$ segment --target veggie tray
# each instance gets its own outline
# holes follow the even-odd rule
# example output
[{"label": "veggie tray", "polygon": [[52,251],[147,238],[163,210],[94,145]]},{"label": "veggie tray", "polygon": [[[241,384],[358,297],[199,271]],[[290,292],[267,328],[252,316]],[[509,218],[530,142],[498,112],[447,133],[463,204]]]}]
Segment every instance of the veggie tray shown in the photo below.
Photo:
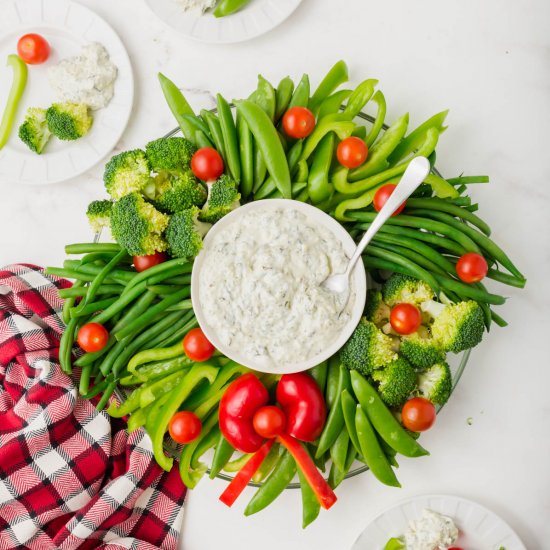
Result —
[{"label": "veggie tray", "polygon": [[[229,103],[218,93],[216,110],[195,114],[175,84],[159,73],[163,93],[184,137],[164,136],[140,149],[117,154],[106,165],[103,182],[110,198],[91,202],[86,215],[97,234],[109,228],[116,243],[85,243],[66,246],[66,253],[84,256],[67,260],[62,268],[48,268],[48,273],[76,280],[72,288],[60,290],[66,327],[60,346],[60,364],[67,373],[78,366],[80,394],[105,408],[114,392],[122,399],[112,400],[106,412],[113,416],[128,417],[129,432],[143,426],[152,439],[154,455],[160,466],[169,471],[179,453],[179,471],[186,486],[193,489],[208,471],[211,478],[235,474],[220,499],[230,507],[249,483],[261,484],[244,511],[247,516],[265,508],[298,476],[302,495],[304,528],[337,501],[334,490],[345,477],[368,468],[381,483],[397,488],[398,455],[417,458],[429,454],[418,442],[419,434],[433,425],[437,410],[447,402],[473,348],[493,325],[507,325],[493,309],[506,299],[487,290],[484,278],[522,288],[527,281],[502,249],[490,237],[490,227],[474,213],[478,207],[468,194],[468,185],[489,181],[486,176],[460,176],[446,180],[434,168],[416,192],[380,230],[362,256],[371,281],[363,318],[339,353],[307,372],[279,375],[255,373],[217,352],[197,324],[191,304],[190,273],[207,229],[241,204],[252,200],[280,198],[309,202],[341,222],[353,238],[360,238],[392,192],[412,158],[422,155],[435,162],[435,151],[447,112],[438,113],[409,133],[408,114],[385,126],[386,102],[374,79],[365,80],[353,90],[338,88],[348,80],[347,66],[340,60],[311,94],[309,77],[305,74],[296,86],[288,76],[275,88],[260,75],[257,88],[247,100],[234,100],[236,117]],[[454,353],[461,362],[453,378],[449,365]],[[372,105],[377,109],[372,117],[361,112]],[[71,354],[75,340],[84,353]],[[356,460],[365,466],[351,470]]]}]

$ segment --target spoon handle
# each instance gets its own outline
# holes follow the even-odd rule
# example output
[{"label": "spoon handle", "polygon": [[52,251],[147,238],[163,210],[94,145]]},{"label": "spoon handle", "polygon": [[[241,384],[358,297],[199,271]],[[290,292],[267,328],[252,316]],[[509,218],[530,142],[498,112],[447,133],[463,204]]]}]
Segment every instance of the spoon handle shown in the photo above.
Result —
[{"label": "spoon handle", "polygon": [[430,171],[430,164],[427,158],[419,156],[412,159],[395,189],[380,211],[359,243],[355,252],[349,262],[347,272],[349,274],[366,247],[380,228],[392,215],[399,207],[418,187],[424,180]]}]

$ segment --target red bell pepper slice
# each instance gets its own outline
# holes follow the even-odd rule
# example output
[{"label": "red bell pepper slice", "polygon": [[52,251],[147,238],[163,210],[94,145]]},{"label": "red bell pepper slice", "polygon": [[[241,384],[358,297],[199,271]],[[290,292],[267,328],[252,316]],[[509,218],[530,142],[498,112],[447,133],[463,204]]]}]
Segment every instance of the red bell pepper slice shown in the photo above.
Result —
[{"label": "red bell pepper slice", "polygon": [[336,495],[318,470],[310,456],[306,450],[298,440],[287,434],[282,434],[277,436],[277,440],[288,450],[295,460],[322,507],[328,510],[337,500]]},{"label": "red bell pepper slice", "polygon": [[271,439],[263,444],[260,448],[245,464],[233,479],[218,499],[228,506],[231,507],[250,481],[261,465],[267,456],[275,440]]}]

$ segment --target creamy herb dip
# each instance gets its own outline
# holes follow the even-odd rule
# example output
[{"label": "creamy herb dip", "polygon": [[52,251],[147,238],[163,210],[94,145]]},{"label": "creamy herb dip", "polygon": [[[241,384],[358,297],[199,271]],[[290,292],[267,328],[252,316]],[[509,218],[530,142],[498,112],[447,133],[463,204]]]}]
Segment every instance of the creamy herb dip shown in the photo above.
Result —
[{"label": "creamy herb dip", "polygon": [[109,103],[114,93],[114,83],[117,76],[117,67],[113,64],[105,47],[95,41],[84,46],[79,55],[61,60],[58,64],[50,68],[48,72],[49,83],[59,100],[86,104],[93,110],[101,109]]},{"label": "creamy herb dip", "polygon": [[408,531],[404,534],[404,539],[407,550],[433,550],[437,548],[445,549],[450,547],[454,544],[458,537],[458,530],[451,518],[425,508],[421,516],[417,521],[411,520]]},{"label": "creamy herb dip", "polygon": [[203,12],[214,7],[218,0],[175,0],[178,4],[184,11],[191,10],[197,10]]},{"label": "creamy herb dip", "polygon": [[353,291],[342,314],[341,298],[320,286],[330,273],[344,272],[348,259],[339,240],[327,229],[293,208],[271,210],[246,212],[214,237],[203,252],[204,258],[199,276],[199,299],[205,319],[225,345],[258,362],[279,366],[305,361],[320,353],[333,343],[349,319],[354,299]]}]

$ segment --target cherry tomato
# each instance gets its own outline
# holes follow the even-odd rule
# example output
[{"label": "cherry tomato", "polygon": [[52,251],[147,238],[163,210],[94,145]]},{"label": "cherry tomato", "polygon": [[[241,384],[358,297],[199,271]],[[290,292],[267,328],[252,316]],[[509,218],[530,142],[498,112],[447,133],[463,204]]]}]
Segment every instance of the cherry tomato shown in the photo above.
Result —
[{"label": "cherry tomato", "polygon": [[[386,184],[378,189],[375,194],[373,200],[373,204],[376,211],[379,212],[383,207],[397,186],[393,184]],[[406,205],[406,201],[396,209],[396,210],[391,216],[395,216],[403,211]]]},{"label": "cherry tomato", "polygon": [[211,343],[206,337],[201,328],[194,328],[187,333],[183,340],[183,346],[185,353],[192,361],[201,362],[208,360],[213,354],[215,350],[214,346]]},{"label": "cherry tomato", "polygon": [[105,346],[109,338],[109,333],[102,324],[91,322],[84,325],[79,329],[77,337],[77,342],[82,349],[87,352],[96,352],[102,350]]},{"label": "cherry tomato", "polygon": [[341,141],[338,146],[336,151],[338,162],[342,165],[351,169],[356,168],[364,163],[368,155],[368,149],[363,140],[355,136],[351,136]]},{"label": "cherry tomato", "polygon": [[194,175],[198,178],[205,181],[214,180],[223,174],[224,170],[224,163],[222,158],[216,150],[210,147],[206,147],[200,149],[195,152],[191,160],[191,168]]},{"label": "cherry tomato", "polygon": [[434,405],[427,399],[420,397],[415,397],[406,402],[401,412],[403,425],[408,429],[415,432],[420,432],[428,430],[434,423],[436,419],[436,413]]},{"label": "cherry tomato", "polygon": [[253,418],[253,426],[256,432],[261,436],[265,438],[273,438],[279,435],[284,431],[286,424],[286,418],[284,412],[279,408],[275,406],[264,406],[257,410]]},{"label": "cherry tomato", "polygon": [[50,52],[50,47],[47,41],[40,35],[31,33],[25,35],[20,38],[17,44],[17,51],[20,58],[27,64],[40,64],[44,62],[48,59]]},{"label": "cherry tomato", "polygon": [[168,255],[163,252],[156,252],[150,255],[137,256],[133,256],[133,264],[137,272],[141,272],[146,270],[159,264],[164,262],[168,259]]},{"label": "cherry tomato", "polygon": [[417,307],[408,303],[399,303],[392,308],[390,315],[390,323],[395,332],[401,335],[408,335],[417,331],[421,323],[421,313]]},{"label": "cherry tomato", "polygon": [[195,413],[188,411],[181,411],[174,414],[169,423],[169,434],[174,441],[181,444],[186,444],[195,440],[200,434],[202,429],[202,425],[201,421]]},{"label": "cherry tomato", "polygon": [[473,252],[469,252],[460,257],[456,265],[456,272],[459,278],[464,282],[469,283],[473,283],[481,281],[486,275],[488,271],[488,264],[484,257],[479,254]]},{"label": "cherry tomato", "polygon": [[285,112],[282,121],[284,132],[290,137],[297,139],[305,138],[311,134],[315,126],[315,118],[312,112],[308,108],[296,106],[289,109]]}]

